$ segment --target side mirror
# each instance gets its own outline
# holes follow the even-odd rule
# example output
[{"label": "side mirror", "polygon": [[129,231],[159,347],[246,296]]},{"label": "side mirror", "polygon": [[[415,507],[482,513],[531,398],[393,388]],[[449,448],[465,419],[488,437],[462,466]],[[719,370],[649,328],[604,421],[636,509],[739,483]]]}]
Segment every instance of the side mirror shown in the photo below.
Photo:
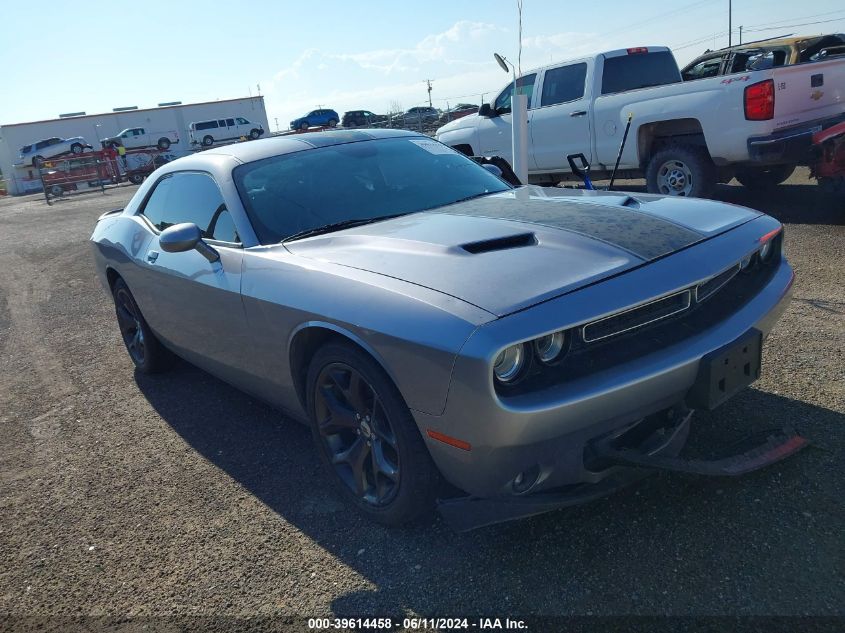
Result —
[{"label": "side mirror", "polygon": [[167,228],[163,231],[159,237],[159,244],[163,251],[172,253],[185,252],[191,250],[196,250],[210,262],[214,262],[220,260],[219,253],[203,241],[201,232],[198,226],[193,223],[180,223]]},{"label": "side mirror", "polygon": [[497,177],[502,178],[503,174],[502,170],[496,165],[491,163],[486,163],[482,165],[482,167]]},{"label": "side mirror", "polygon": [[496,116],[495,110],[491,107],[489,103],[484,103],[479,107],[478,114],[479,116],[484,117],[490,118]]}]

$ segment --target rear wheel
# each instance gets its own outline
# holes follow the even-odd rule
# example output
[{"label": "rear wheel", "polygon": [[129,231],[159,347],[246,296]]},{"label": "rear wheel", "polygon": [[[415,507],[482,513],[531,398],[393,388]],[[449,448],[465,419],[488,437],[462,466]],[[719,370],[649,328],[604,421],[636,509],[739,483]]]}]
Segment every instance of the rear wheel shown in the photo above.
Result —
[{"label": "rear wheel", "polygon": [[300,124],[299,129],[302,130],[307,130],[309,127],[309,125],[307,121],[304,121]]},{"label": "rear wheel", "polygon": [[51,186],[50,191],[51,195],[55,197],[59,197],[63,195],[64,193],[64,189],[59,185],[55,185]]},{"label": "rear wheel", "polygon": [[779,166],[759,167],[751,167],[739,168],[736,170],[735,177],[744,187],[754,190],[765,190],[776,186],[787,180],[795,170],[795,166],[789,165],[777,165]]},{"label": "rear wheel", "polygon": [[137,185],[141,184],[144,180],[144,176],[141,174],[134,173],[136,174],[131,174],[129,175],[129,179],[131,183]]},{"label": "rear wheel", "polygon": [[649,162],[646,172],[647,188],[650,193],[684,197],[707,197],[712,191],[716,183],[717,171],[705,149],[700,147],[688,145],[671,145],[655,153]]},{"label": "rear wheel", "polygon": [[336,127],[338,122],[338,121],[334,119],[330,119],[328,122],[328,126],[331,127]]},{"label": "rear wheel", "polygon": [[307,382],[308,406],[314,440],[321,458],[335,484],[345,498],[371,520],[388,525],[398,525],[412,521],[429,512],[433,508],[439,475],[410,412],[398,390],[380,366],[369,356],[357,348],[344,344],[327,344],[316,353],[309,367]]},{"label": "rear wheel", "polygon": [[118,278],[114,283],[112,292],[114,300],[117,319],[123,341],[133,363],[139,371],[150,374],[160,372],[168,368],[172,362],[172,354],[162,345],[151,331],[126,284],[122,279]]}]

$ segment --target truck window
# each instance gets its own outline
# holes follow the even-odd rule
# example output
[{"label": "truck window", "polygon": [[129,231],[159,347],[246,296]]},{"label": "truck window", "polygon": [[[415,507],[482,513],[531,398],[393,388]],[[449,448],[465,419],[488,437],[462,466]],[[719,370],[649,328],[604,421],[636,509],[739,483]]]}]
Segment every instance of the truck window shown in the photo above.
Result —
[{"label": "truck window", "polygon": [[237,120],[238,124],[245,125],[250,123],[245,119],[241,117],[239,117],[235,120]]},{"label": "truck window", "polygon": [[228,126],[234,126],[235,124],[234,119],[226,119],[226,122]]},{"label": "truck window", "polygon": [[673,56],[667,51],[651,53],[637,53],[605,58],[602,85],[602,94],[610,94],[631,90],[674,83],[681,81],[680,74]]},{"label": "truck window", "polygon": [[682,74],[683,81],[687,81],[717,76],[718,75],[722,60],[721,55],[703,60],[685,70]]},{"label": "truck window", "polygon": [[[496,99],[494,103],[494,109],[499,114],[511,113],[511,98],[513,91],[513,83],[509,83],[508,85]],[[517,88],[518,94],[526,94],[528,97],[528,109],[531,109],[531,100],[537,73],[533,73],[517,79]]]},{"label": "truck window", "polygon": [[578,63],[545,71],[540,107],[563,103],[579,99],[584,96],[584,91],[587,67],[587,63]]}]

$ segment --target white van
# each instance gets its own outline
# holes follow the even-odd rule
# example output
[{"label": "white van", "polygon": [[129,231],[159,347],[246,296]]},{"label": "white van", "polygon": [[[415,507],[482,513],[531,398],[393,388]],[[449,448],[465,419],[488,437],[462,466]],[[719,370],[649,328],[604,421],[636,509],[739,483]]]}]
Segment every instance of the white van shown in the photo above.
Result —
[{"label": "white van", "polygon": [[264,132],[263,126],[257,123],[253,123],[242,117],[230,118],[189,123],[189,131],[192,144],[200,144],[204,146],[210,146],[219,141],[238,139],[242,137],[253,139],[259,138]]}]

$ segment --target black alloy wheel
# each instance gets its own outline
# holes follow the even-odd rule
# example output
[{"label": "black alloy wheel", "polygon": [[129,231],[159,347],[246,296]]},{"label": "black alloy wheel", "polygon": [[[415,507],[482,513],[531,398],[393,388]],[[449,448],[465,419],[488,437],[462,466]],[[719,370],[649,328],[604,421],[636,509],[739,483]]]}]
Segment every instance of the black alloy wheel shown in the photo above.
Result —
[{"label": "black alloy wheel", "polygon": [[144,332],[140,319],[140,313],[126,286],[115,287],[114,295],[117,319],[122,338],[132,361],[137,366],[143,366],[147,356]]},{"label": "black alloy wheel", "polygon": [[324,366],[317,379],[315,398],[315,411],[318,430],[330,462],[341,480],[354,495],[370,505],[381,506],[389,504],[398,492],[401,473],[396,435],[375,388],[356,370],[346,364],[337,362]]}]

